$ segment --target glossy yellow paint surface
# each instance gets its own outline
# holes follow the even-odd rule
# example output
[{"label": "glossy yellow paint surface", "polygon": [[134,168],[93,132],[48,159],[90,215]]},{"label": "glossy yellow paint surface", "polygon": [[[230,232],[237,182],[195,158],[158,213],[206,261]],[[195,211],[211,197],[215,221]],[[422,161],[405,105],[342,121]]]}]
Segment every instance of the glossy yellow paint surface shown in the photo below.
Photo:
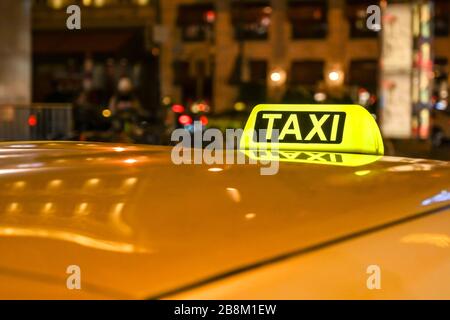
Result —
[{"label": "glossy yellow paint surface", "polygon": [[[170,155],[171,148],[88,143],[21,143],[0,143],[0,298],[127,298],[176,297],[182,288],[231,271],[371,228],[444,206],[449,202],[430,201],[436,194],[449,189],[450,165],[446,162],[385,157],[359,167],[325,166],[320,164],[280,162],[279,172],[272,176],[260,176],[260,165],[173,165]],[[338,259],[336,269],[359,268],[342,254],[355,255],[368,253],[371,245],[401,255],[400,247],[409,249],[421,260],[427,258],[442,263],[435,266],[448,267],[448,248],[439,248],[441,255],[435,255],[435,247],[421,243],[433,241],[433,236],[421,237],[416,234],[440,234],[448,237],[448,211],[434,215],[427,228],[418,227],[400,234],[406,242],[399,242],[400,238],[380,231],[370,234],[374,239],[368,242],[359,237],[342,243],[352,251],[335,256],[315,254],[315,263],[326,263]],[[299,271],[283,276],[276,269],[268,272],[269,276],[240,278],[243,290],[237,297],[260,298],[252,289],[278,279],[281,286],[300,278]],[[412,266],[428,290],[443,283],[436,278],[436,271],[427,264],[417,263]],[[81,267],[82,290],[66,289],[66,267],[74,264]],[[195,292],[192,296],[231,297],[230,291],[210,291]],[[308,293],[290,287],[290,297],[306,298]],[[355,273],[342,273],[342,284],[355,282]],[[392,282],[391,290],[402,288],[404,284]],[[281,293],[277,296],[267,294],[268,298],[286,297]],[[275,269],[279,262],[266,266]],[[323,291],[324,297],[330,297],[329,292]],[[235,278],[227,278],[231,286]],[[321,297],[319,292],[310,297]]]},{"label": "glossy yellow paint surface", "polygon": [[[252,270],[190,290],[170,296],[171,299],[446,299],[450,299],[449,273],[450,269],[450,209],[440,215],[433,215],[425,219],[420,219],[357,238],[352,241],[346,241],[274,264]],[[368,289],[366,283],[369,275],[366,268],[376,264],[380,269],[380,289]]]}]

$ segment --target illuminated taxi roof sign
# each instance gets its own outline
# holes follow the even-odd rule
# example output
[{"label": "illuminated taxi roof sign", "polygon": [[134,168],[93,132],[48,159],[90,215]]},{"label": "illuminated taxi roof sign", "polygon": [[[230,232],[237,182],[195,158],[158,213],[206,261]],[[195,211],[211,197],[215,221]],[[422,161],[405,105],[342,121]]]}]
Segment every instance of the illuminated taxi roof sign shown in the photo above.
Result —
[{"label": "illuminated taxi roof sign", "polygon": [[383,155],[384,151],[383,143],[380,131],[374,119],[368,111],[359,105],[258,105],[252,111],[246,124],[240,143],[240,149],[267,149],[276,148],[280,150],[294,150],[365,154],[374,155]]}]

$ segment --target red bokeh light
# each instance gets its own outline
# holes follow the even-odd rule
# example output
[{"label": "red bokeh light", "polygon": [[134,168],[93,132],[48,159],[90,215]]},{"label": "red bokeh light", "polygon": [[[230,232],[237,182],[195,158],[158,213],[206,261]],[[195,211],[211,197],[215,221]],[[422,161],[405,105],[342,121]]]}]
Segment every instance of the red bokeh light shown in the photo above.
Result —
[{"label": "red bokeh light", "polygon": [[174,104],[172,107],[172,111],[175,113],[183,113],[185,111],[185,107],[182,105],[178,104]]},{"label": "red bokeh light", "polygon": [[215,21],[216,15],[214,11],[212,10],[208,10],[205,14],[206,21],[209,23],[213,23]]},{"label": "red bokeh light", "polygon": [[191,116],[187,115],[181,115],[178,120],[180,124],[185,125],[187,125],[192,124],[192,120]]},{"label": "red bokeh light", "polygon": [[35,115],[30,115],[28,119],[28,125],[33,127],[37,125],[37,119]]},{"label": "red bokeh light", "polygon": [[202,115],[201,117],[200,115],[200,120],[202,124],[203,125],[207,125],[208,123],[208,118],[206,116]]},{"label": "red bokeh light", "polygon": [[198,106],[198,110],[202,112],[204,112],[206,109],[206,105],[202,103],[199,103]]}]

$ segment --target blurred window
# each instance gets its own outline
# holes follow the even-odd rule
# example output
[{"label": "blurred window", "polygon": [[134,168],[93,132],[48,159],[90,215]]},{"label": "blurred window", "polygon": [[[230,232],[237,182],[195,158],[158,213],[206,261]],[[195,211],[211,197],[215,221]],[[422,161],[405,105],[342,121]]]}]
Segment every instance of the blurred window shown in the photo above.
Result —
[{"label": "blurred window", "polygon": [[180,5],[178,8],[177,26],[181,28],[182,38],[185,41],[196,41],[213,40],[213,28],[212,28],[215,18],[215,13],[213,4],[198,4]]},{"label": "blurred window", "polygon": [[435,34],[437,36],[448,36],[449,34],[450,18],[450,5],[449,0],[435,0],[435,20],[434,18]]},{"label": "blurred window", "polygon": [[249,67],[250,83],[255,84],[259,84],[264,85],[266,84],[267,74],[267,61],[265,60],[250,60],[249,63]]},{"label": "blurred window", "polygon": [[349,22],[350,28],[350,38],[376,38],[378,35],[378,33],[368,29],[366,24],[367,20],[367,10],[368,6],[375,4],[379,4],[379,1],[367,0],[347,0],[347,17]]},{"label": "blurred window", "polygon": [[377,60],[373,59],[363,59],[359,60],[352,60],[350,63],[350,69],[348,75],[348,82],[350,85],[354,85],[368,89],[376,89],[378,82],[378,77],[379,71],[378,64]]},{"label": "blurred window", "polygon": [[289,19],[292,25],[292,36],[294,39],[321,38],[325,38],[328,30],[327,7],[327,0],[296,0],[294,1],[290,1],[288,5],[288,13]]},{"label": "blurred window", "polygon": [[324,61],[318,60],[304,60],[300,61],[296,61],[292,62],[291,68],[290,83],[293,85],[300,85],[315,86],[319,82],[324,79]]},{"label": "blurred window", "polygon": [[212,92],[212,83],[214,67],[214,63],[208,66],[207,61],[203,60],[188,61],[182,60],[176,60],[173,64],[173,69],[174,79],[173,83],[181,88],[182,98],[183,103],[187,103],[195,101],[199,99],[206,100],[211,102],[213,97]]},{"label": "blurred window", "polygon": [[434,60],[434,66],[435,80],[447,80],[448,78],[448,59],[445,57],[436,57]]},{"label": "blurred window", "polygon": [[232,22],[235,27],[235,38],[239,40],[264,40],[268,38],[268,31],[269,29],[272,9],[269,1],[257,1],[241,2],[233,1],[231,8]]},{"label": "blurred window", "polygon": [[180,60],[176,60],[173,64],[174,82],[175,85],[182,85],[193,81],[193,78],[190,74],[190,66],[189,62]]}]

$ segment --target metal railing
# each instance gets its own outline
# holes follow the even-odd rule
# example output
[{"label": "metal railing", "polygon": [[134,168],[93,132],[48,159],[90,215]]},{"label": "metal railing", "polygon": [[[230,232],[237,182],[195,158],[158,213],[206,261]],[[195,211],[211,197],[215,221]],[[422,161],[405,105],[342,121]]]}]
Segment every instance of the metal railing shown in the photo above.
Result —
[{"label": "metal railing", "polygon": [[37,103],[29,105],[5,105],[7,104],[0,105],[0,141],[23,140],[63,140],[68,139],[72,136],[73,127],[72,104]]}]

